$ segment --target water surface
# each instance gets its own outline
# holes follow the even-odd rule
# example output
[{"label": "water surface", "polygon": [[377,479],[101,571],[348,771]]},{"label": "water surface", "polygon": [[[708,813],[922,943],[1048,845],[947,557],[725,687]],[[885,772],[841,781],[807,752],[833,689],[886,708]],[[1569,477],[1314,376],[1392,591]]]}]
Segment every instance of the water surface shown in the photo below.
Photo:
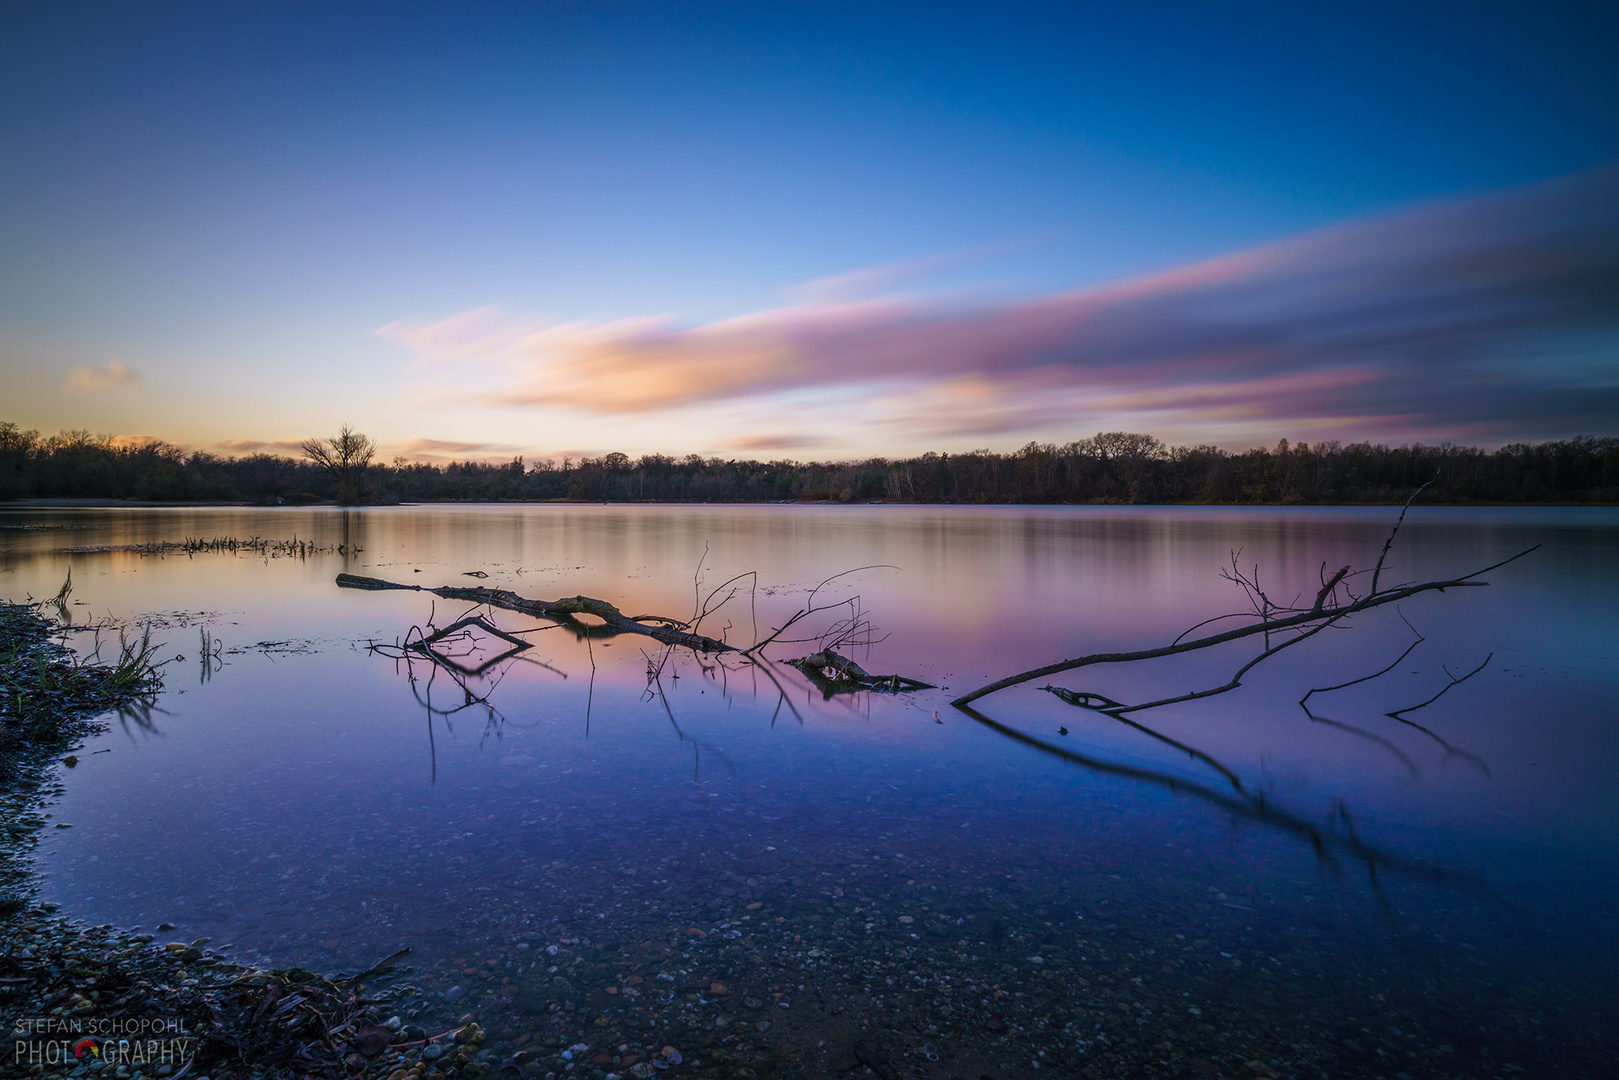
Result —
[{"label": "water surface", "polygon": [[[1146,731],[1070,707],[1031,684],[980,701],[976,717],[949,707],[952,696],[994,678],[1071,655],[1162,644],[1198,621],[1246,608],[1222,570],[1254,571],[1275,600],[1313,597],[1322,567],[1373,564],[1394,516],[1388,509],[772,507],[491,507],[22,511],[0,512],[0,596],[54,595],[71,567],[74,621],[148,622],[177,658],[150,718],[126,717],[79,753],[39,860],[47,896],[84,920],[150,928],[165,921],[246,961],[352,969],[409,946],[424,1027],[474,1009],[503,1052],[584,1041],[627,1057],[683,1044],[691,1075],[827,1070],[852,1036],[920,1075],[1254,1075],[1249,1060],[1288,1076],[1612,1075],[1615,935],[1619,514],[1609,509],[1415,509],[1389,557],[1396,580],[1450,577],[1542,545],[1477,588],[1425,595],[1324,634],[1255,669],[1238,692],[1137,716]],[[588,638],[540,619],[489,614],[535,646],[472,677],[367,650],[472,609],[424,594],[338,590],[339,571],[427,585],[490,585],[545,599],[584,593],[642,612],[688,618],[698,597],[734,574],[756,573],[703,630],[743,644],[769,633],[825,578],[859,566],[819,595],[857,601],[874,641],[859,662],[940,685],[911,695],[824,695],[789,665],[672,653],[639,636]],[[1251,644],[1055,681],[1126,700],[1218,685],[1255,651]],[[315,553],[141,554],[130,545],[227,535],[313,542]],[[1304,692],[1379,671],[1420,633],[1425,639],[1388,675],[1297,705]],[[1388,716],[1483,664],[1480,672],[1402,722]],[[460,659],[475,668],[505,647],[491,639]],[[806,641],[768,650],[777,661],[814,650]],[[812,635],[853,609],[806,620]]]}]

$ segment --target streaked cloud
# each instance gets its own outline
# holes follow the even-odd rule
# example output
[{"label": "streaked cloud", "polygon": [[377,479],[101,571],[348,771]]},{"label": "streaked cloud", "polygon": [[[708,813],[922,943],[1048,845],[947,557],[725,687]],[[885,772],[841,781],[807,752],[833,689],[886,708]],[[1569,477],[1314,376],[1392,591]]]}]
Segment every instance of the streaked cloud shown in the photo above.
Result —
[{"label": "streaked cloud", "polygon": [[802,283],[787,291],[796,303],[807,305],[845,302],[893,293],[901,288],[958,268],[999,258],[1030,246],[1033,238],[1021,238],[1009,241],[982,245],[882,266],[866,268],[825,276]]},{"label": "streaked cloud", "polygon": [[405,453],[468,454],[482,452],[519,452],[523,448],[510,444],[483,442],[465,442],[424,438],[415,438],[403,441],[399,446]]},{"label": "streaked cloud", "polygon": [[[1619,410],[1619,170],[1609,169],[1502,194],[1328,229],[1139,279],[1008,303],[943,303],[917,299],[823,300],[687,328],[661,317],[594,323],[540,323],[482,309],[432,323],[393,322],[377,332],[420,355],[419,373],[431,381],[437,365],[482,366],[491,380],[469,396],[490,405],[550,407],[632,415],[733,400],[771,409],[792,392],[838,388],[871,402],[873,421],[920,435],[1020,433],[1067,425],[1076,431],[1129,426],[1157,431],[1324,430],[1349,438],[1402,430],[1412,437],[1524,437],[1610,430]],[[823,294],[871,282],[834,282]]]},{"label": "streaked cloud", "polygon": [[77,366],[71,369],[63,389],[69,393],[82,395],[126,385],[134,381],[137,375],[129,366],[119,361],[111,361],[102,367]]},{"label": "streaked cloud", "polygon": [[727,449],[754,451],[765,451],[810,448],[822,445],[827,441],[820,436],[804,432],[746,434],[725,440],[722,444]]},{"label": "streaked cloud", "polygon": [[291,439],[271,440],[236,439],[215,443],[220,448],[240,453],[249,453],[261,451],[277,451],[296,454],[301,453],[302,440]]}]

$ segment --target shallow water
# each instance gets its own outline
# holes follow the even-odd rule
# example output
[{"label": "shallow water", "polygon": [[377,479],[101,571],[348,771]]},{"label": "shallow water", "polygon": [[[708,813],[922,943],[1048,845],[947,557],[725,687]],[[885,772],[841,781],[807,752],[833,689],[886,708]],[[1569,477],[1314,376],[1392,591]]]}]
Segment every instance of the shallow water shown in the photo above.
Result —
[{"label": "shallow water", "polygon": [[[1073,708],[1030,685],[981,700],[977,717],[948,706],[954,694],[1014,671],[1082,653],[1160,645],[1196,622],[1246,607],[1221,569],[1256,567],[1273,599],[1313,598],[1321,567],[1376,562],[1393,510],[830,507],[438,507],[378,509],[18,510],[0,512],[0,597],[53,596],[71,566],[74,621],[149,622],[178,659],[150,718],[125,717],[78,754],[39,860],[47,897],[87,921],[174,929],[246,961],[353,969],[409,946],[424,1028],[474,1010],[502,1053],[584,1041],[626,1059],[666,1044],[688,1047],[686,1073],[835,1070],[850,1038],[919,1075],[1244,1075],[1391,1075],[1612,1075],[1619,742],[1619,512],[1607,509],[1415,509],[1398,536],[1388,571],[1399,581],[1453,576],[1542,545],[1480,587],[1418,597],[1279,654],[1231,694],[1136,716],[1149,732]],[[338,590],[339,571],[427,585],[489,585],[544,599],[586,593],[633,613],[691,614],[695,587],[757,572],[703,630],[751,642],[799,608],[819,580],[857,566],[820,595],[857,601],[879,640],[857,660],[940,685],[938,691],[824,697],[791,666],[671,654],[633,635],[587,640],[553,623],[496,611],[492,621],[535,642],[461,685],[423,660],[404,665],[365,647],[461,617],[471,606],[422,594]],[[1256,650],[1239,646],[1053,681],[1123,699],[1220,684]],[[224,535],[313,541],[309,556],[65,551]],[[1402,616],[1426,639],[1386,676],[1297,704],[1302,694],[1382,669],[1414,639]],[[1478,673],[1402,723],[1384,713],[1420,702],[1489,658]],[[463,661],[474,668],[505,645],[487,641]],[[813,651],[808,642],[773,646],[776,660]],[[850,609],[806,621],[814,634]]]}]

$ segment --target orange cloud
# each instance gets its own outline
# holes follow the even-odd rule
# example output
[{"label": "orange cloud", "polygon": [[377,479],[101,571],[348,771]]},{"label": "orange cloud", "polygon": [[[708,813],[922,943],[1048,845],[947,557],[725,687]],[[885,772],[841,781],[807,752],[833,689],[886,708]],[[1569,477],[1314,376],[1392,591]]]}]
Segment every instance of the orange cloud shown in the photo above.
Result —
[{"label": "orange cloud", "polygon": [[249,453],[258,451],[273,450],[296,454],[301,453],[302,440],[283,439],[279,440],[265,440],[237,439],[216,443],[220,448],[241,453]]},{"label": "orange cloud", "polygon": [[111,361],[101,368],[82,366],[71,368],[63,390],[69,393],[83,395],[128,384],[136,379],[136,373],[121,361]]},{"label": "orange cloud", "polygon": [[408,453],[465,454],[477,452],[515,452],[523,449],[515,445],[483,442],[465,442],[424,438],[413,438],[399,444],[401,449]]}]

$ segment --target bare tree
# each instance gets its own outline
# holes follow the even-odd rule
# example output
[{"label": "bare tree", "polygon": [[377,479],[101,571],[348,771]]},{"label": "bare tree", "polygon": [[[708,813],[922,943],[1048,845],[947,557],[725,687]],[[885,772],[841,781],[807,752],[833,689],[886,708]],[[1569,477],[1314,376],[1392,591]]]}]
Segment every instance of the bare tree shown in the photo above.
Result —
[{"label": "bare tree", "polygon": [[364,475],[376,451],[376,444],[370,437],[354,431],[351,425],[343,424],[336,435],[325,439],[313,438],[305,440],[299,447],[305,456],[319,465],[332,477],[338,487],[338,503],[347,505],[361,502],[365,493]]}]

